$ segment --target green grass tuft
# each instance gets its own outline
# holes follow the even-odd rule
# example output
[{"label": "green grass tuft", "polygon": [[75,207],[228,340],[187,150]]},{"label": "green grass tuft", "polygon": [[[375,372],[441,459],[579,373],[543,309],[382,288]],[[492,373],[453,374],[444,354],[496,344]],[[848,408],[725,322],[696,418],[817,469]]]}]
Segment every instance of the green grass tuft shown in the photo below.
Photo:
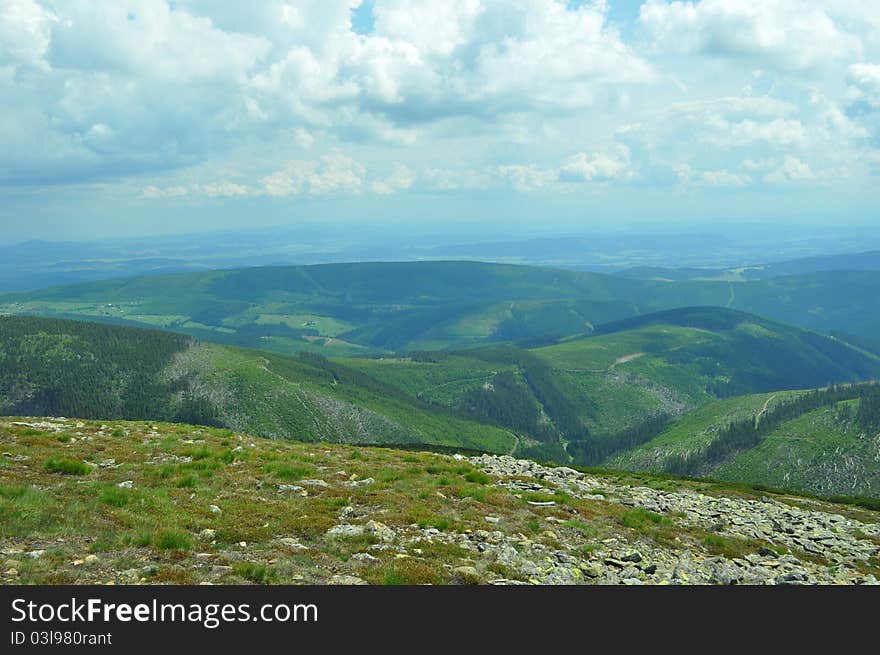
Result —
[{"label": "green grass tuft", "polygon": [[70,475],[81,476],[89,474],[92,468],[83,461],[70,458],[52,456],[46,460],[44,467],[48,472],[59,473],[65,475]]}]

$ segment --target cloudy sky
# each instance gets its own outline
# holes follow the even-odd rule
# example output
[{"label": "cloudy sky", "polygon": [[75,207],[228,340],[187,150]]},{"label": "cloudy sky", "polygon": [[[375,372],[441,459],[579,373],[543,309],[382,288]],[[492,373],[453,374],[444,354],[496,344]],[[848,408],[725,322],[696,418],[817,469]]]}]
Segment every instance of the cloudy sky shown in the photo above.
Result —
[{"label": "cloudy sky", "polygon": [[467,226],[579,230],[626,223],[715,222],[722,220],[876,222],[880,182],[880,3],[860,0],[596,0],[322,0],[239,2],[220,0],[0,0],[0,221],[4,240],[73,238],[323,221]]}]

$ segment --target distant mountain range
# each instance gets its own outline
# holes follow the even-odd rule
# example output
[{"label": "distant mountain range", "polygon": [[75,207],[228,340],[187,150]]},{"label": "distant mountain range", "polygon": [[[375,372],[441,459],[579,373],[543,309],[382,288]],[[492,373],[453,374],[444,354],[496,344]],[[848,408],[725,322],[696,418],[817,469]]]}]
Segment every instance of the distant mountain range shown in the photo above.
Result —
[{"label": "distant mountain range", "polygon": [[471,262],[399,262],[251,268],[115,279],[0,296],[0,313],[45,315],[166,328],[208,340],[287,353],[306,350],[329,355],[377,354],[425,349],[446,349],[505,342],[532,346],[592,331],[600,324],[664,310],[692,306],[712,306],[741,310],[807,328],[857,337],[870,343],[880,332],[880,271],[828,271],[753,280],[645,279],[567,270]]}]

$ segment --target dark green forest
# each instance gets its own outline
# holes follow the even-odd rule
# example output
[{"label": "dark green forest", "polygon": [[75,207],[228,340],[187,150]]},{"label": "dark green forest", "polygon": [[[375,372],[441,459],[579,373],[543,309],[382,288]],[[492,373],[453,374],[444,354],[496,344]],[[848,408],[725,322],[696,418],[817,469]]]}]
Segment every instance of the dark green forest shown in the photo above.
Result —
[{"label": "dark green forest", "polygon": [[63,320],[26,317],[0,317],[0,413],[24,415],[57,415],[109,419],[191,420],[210,421],[212,415],[190,397],[175,401],[178,389],[159,379],[160,372],[168,366],[175,354],[190,346],[192,338],[174,333]]}]

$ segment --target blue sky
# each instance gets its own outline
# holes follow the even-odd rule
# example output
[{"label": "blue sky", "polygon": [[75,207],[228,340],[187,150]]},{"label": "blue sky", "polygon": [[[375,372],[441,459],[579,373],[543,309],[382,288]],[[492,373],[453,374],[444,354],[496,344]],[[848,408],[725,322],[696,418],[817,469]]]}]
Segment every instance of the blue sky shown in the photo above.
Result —
[{"label": "blue sky", "polygon": [[442,2],[326,0],[231,3],[218,0],[122,0],[112,3],[78,0],[0,0],[0,222],[3,240],[89,238],[312,222],[361,222],[381,228],[403,224],[545,231],[586,231],[625,223],[659,225],[729,221],[875,223],[880,192],[880,4],[850,0],[720,0],[666,1],[446,0]]}]

